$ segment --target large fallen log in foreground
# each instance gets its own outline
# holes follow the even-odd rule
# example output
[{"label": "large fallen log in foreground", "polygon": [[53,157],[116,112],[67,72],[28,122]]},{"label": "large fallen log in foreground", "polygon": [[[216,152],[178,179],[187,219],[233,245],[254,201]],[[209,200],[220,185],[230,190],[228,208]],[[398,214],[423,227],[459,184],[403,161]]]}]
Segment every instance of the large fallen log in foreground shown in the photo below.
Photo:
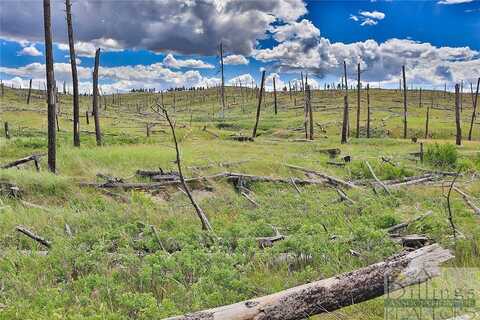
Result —
[{"label": "large fallen log in foreground", "polygon": [[35,165],[37,171],[39,171],[40,170],[39,163],[38,163],[41,157],[45,155],[46,154],[36,154],[38,155],[33,155],[22,158],[6,164],[1,166],[0,168],[5,169],[6,169],[19,166],[20,165],[33,161]]},{"label": "large fallen log in foreground", "polygon": [[407,252],[391,257],[386,260],[349,273],[344,274],[299,286],[266,296],[245,301],[234,304],[167,319],[169,320],[290,320],[305,319],[312,315],[334,311],[343,307],[358,303],[381,296],[385,293],[385,279],[389,278],[389,292],[414,284],[425,282],[430,278],[439,275],[439,264],[452,258],[451,252],[435,244],[411,252]]}]

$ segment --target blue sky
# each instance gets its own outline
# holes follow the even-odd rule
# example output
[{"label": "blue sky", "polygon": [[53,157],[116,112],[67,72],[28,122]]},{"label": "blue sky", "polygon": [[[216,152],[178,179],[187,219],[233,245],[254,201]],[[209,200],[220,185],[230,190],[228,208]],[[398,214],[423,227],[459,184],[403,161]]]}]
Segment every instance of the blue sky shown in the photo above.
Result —
[{"label": "blue sky", "polygon": [[[122,2],[114,7],[112,1],[87,1],[73,5],[81,86],[87,92],[91,82],[92,52],[97,46],[102,48],[100,77],[106,91],[126,91],[134,87],[148,87],[162,89],[178,86],[214,85],[220,78],[216,48],[221,40],[226,48],[226,55],[242,56],[243,62],[224,66],[227,81],[240,76],[243,82],[259,81],[260,71],[265,67],[268,77],[267,86],[271,85],[271,79],[274,75],[282,85],[299,77],[300,71],[308,72],[317,87],[339,80],[342,61],[347,60],[350,72],[354,72],[357,62],[365,69],[364,80],[387,87],[396,85],[400,66],[406,64],[411,83],[424,86],[438,86],[463,80],[472,81],[480,74],[480,0],[404,1],[323,1],[281,0],[247,1],[229,0],[193,1],[194,5],[171,0],[161,2],[145,1],[139,14],[138,2]],[[39,85],[44,77],[44,46],[42,42],[42,21],[27,12],[41,10],[37,1],[0,2],[0,78],[7,82],[24,83],[32,77]],[[64,11],[61,1],[55,1],[52,7],[54,42],[54,56],[57,81],[70,83],[68,49],[66,45]]]}]

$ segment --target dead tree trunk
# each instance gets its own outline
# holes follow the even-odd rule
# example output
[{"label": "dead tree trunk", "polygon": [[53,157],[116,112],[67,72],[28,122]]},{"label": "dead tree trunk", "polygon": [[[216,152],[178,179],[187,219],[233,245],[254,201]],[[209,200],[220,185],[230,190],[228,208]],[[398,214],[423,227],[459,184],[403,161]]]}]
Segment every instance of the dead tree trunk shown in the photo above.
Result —
[{"label": "dead tree trunk", "polygon": [[265,73],[265,69],[262,73],[261,83],[259,95],[258,100],[259,98],[258,102],[256,116],[256,121],[253,129],[252,138],[255,138],[259,121],[261,108],[262,99],[264,87]]},{"label": "dead tree trunk", "polygon": [[404,114],[403,113],[404,120],[403,118],[404,126],[404,131],[403,138],[406,139],[407,137],[407,88],[406,83],[405,66],[402,66],[403,84],[403,96]]},{"label": "dead tree trunk", "polygon": [[367,84],[367,138],[370,138],[370,124],[371,120],[370,103],[369,86],[369,84]]},{"label": "dead tree trunk", "polygon": [[455,87],[455,110],[456,130],[456,143],[457,145],[461,145],[462,134],[461,131],[461,123],[460,104],[460,89],[458,84],[456,84]]},{"label": "dead tree trunk", "polygon": [[476,116],[476,110],[477,106],[479,89],[480,83],[480,76],[477,81],[477,84],[475,96],[473,99],[473,92],[471,87],[473,103],[473,109],[472,114],[470,127],[469,131],[468,140],[471,141],[472,139],[472,134],[474,123]]},{"label": "dead tree trunk", "polygon": [[223,45],[224,44],[220,43],[220,52],[221,70],[221,91],[222,113],[222,117],[224,116],[225,108],[225,95],[224,76],[224,70],[223,51]]},{"label": "dead tree trunk", "polygon": [[32,83],[32,79],[30,79],[29,84],[29,88],[27,98],[27,106],[30,102],[31,97]]},{"label": "dead tree trunk", "polygon": [[[429,121],[430,105],[427,105],[426,115],[425,132],[425,139],[428,139],[429,131]],[[433,93],[432,91],[431,107],[433,107],[434,103]]]},{"label": "dead tree trunk", "polygon": [[310,140],[314,140],[314,129],[313,116],[311,98],[311,94],[310,85],[307,84],[306,87],[306,93],[307,109],[309,116],[309,138]]},{"label": "dead tree trunk", "polygon": [[4,129],[5,137],[6,139],[10,139],[9,126],[8,122],[5,122],[4,125]]},{"label": "dead tree trunk", "polygon": [[273,82],[274,98],[274,112],[276,116],[277,114],[277,97],[276,86],[275,77],[273,77]]},{"label": "dead tree trunk", "polygon": [[358,63],[357,68],[357,110],[356,129],[356,138],[359,138],[360,136],[360,110],[361,104],[360,85],[361,87],[360,78],[360,63]]},{"label": "dead tree trunk", "polygon": [[50,171],[54,173],[56,172],[56,134],[55,125],[56,121],[55,116],[56,112],[54,68],[53,61],[52,35],[51,28],[51,15],[50,0],[43,0],[44,18],[45,48],[46,66],[47,88],[48,120],[48,166]]},{"label": "dead tree trunk", "polygon": [[444,249],[437,244],[433,244],[411,252],[405,252],[388,258],[384,261],[347,273],[295,287],[269,295],[229,305],[181,316],[165,319],[169,320],[255,320],[298,320],[308,318],[313,315],[330,312],[348,306],[366,301],[412,285],[422,283],[440,274],[439,264],[454,258],[449,250]]},{"label": "dead tree trunk", "polygon": [[347,78],[346,63],[344,60],[344,72],[345,90],[344,103],[343,120],[342,129],[341,142],[342,144],[347,143],[348,131],[349,114],[348,97],[348,87]]},{"label": "dead tree trunk", "polygon": [[72,74],[73,96],[73,136],[74,146],[80,147],[80,126],[79,101],[78,80],[76,60],[76,56],[74,44],[74,39],[72,22],[71,7],[71,0],[66,0],[67,29],[68,31],[69,44],[70,56],[70,61]]},{"label": "dead tree trunk", "polygon": [[95,126],[96,141],[98,146],[102,146],[102,139],[100,126],[98,106],[98,74],[99,64],[100,52],[100,48],[96,50],[95,57],[95,63],[93,75],[93,114],[94,118]]},{"label": "dead tree trunk", "polygon": [[422,88],[418,89],[420,90],[419,93],[419,108],[422,108]]}]

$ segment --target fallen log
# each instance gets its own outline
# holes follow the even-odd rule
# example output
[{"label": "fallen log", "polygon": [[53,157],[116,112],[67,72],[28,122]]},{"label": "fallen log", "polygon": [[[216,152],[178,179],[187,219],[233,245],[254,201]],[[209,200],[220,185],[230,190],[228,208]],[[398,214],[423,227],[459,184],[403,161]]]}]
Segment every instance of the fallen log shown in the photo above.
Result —
[{"label": "fallen log", "polygon": [[365,163],[368,169],[372,175],[373,177],[380,186],[384,189],[387,194],[390,194],[390,192],[386,185],[377,177],[373,170],[368,161],[365,161]]},{"label": "fallen log", "polygon": [[428,176],[416,179],[412,179],[405,182],[396,183],[392,184],[389,184],[389,187],[394,188],[396,188],[404,186],[408,186],[422,183],[436,180],[440,178],[440,176],[432,175]]},{"label": "fallen log", "polygon": [[404,247],[415,248],[419,248],[425,246],[428,242],[429,240],[430,239],[422,235],[413,234],[411,235],[407,235],[403,236],[399,235],[391,235],[391,238],[396,242],[400,244]]},{"label": "fallen log", "polygon": [[37,171],[39,171],[40,170],[39,163],[38,163],[41,157],[45,155],[46,154],[39,154],[37,155],[33,155],[19,159],[1,166],[2,169],[6,169],[19,166],[19,165],[27,163],[33,161],[35,165]]},{"label": "fallen log", "polygon": [[166,320],[301,320],[317,314],[330,312],[347,306],[372,299],[413,284],[418,284],[440,274],[439,265],[453,257],[449,250],[444,249],[437,244],[433,244],[411,252],[405,252],[391,257],[381,262],[347,273],[295,287],[266,296],[212,309],[201,311],[186,315],[169,318]]},{"label": "fallen log", "polygon": [[324,179],[325,179],[331,184],[335,186],[339,186],[337,185],[343,186],[349,188],[357,188],[359,187],[349,182],[344,181],[338,178],[330,176],[320,172],[313,170],[293,165],[286,164],[287,167],[316,175]]},{"label": "fallen log", "polygon": [[23,226],[17,226],[16,229],[19,232],[38,242],[43,245],[49,248],[51,247],[51,243],[42,237],[38,235],[37,235],[25,227]]},{"label": "fallen log", "polygon": [[406,228],[411,224],[418,221],[422,220],[425,218],[429,216],[434,212],[430,211],[429,211],[424,214],[406,222],[400,223],[391,227],[385,230],[390,234]]},{"label": "fallen log", "polygon": [[480,215],[480,208],[479,208],[472,202],[473,197],[470,196],[458,188],[459,187],[454,186],[453,188],[456,192],[460,194],[469,207],[476,213],[474,214]]}]

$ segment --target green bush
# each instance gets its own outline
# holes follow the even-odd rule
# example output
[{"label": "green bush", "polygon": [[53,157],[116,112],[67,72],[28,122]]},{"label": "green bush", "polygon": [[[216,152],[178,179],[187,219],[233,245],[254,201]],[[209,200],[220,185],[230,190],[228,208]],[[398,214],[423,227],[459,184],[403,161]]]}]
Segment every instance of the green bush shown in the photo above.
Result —
[{"label": "green bush", "polygon": [[427,147],[424,157],[425,161],[433,166],[437,167],[446,168],[452,168],[456,167],[458,158],[458,152],[454,145],[450,144],[439,144],[435,144]]}]

